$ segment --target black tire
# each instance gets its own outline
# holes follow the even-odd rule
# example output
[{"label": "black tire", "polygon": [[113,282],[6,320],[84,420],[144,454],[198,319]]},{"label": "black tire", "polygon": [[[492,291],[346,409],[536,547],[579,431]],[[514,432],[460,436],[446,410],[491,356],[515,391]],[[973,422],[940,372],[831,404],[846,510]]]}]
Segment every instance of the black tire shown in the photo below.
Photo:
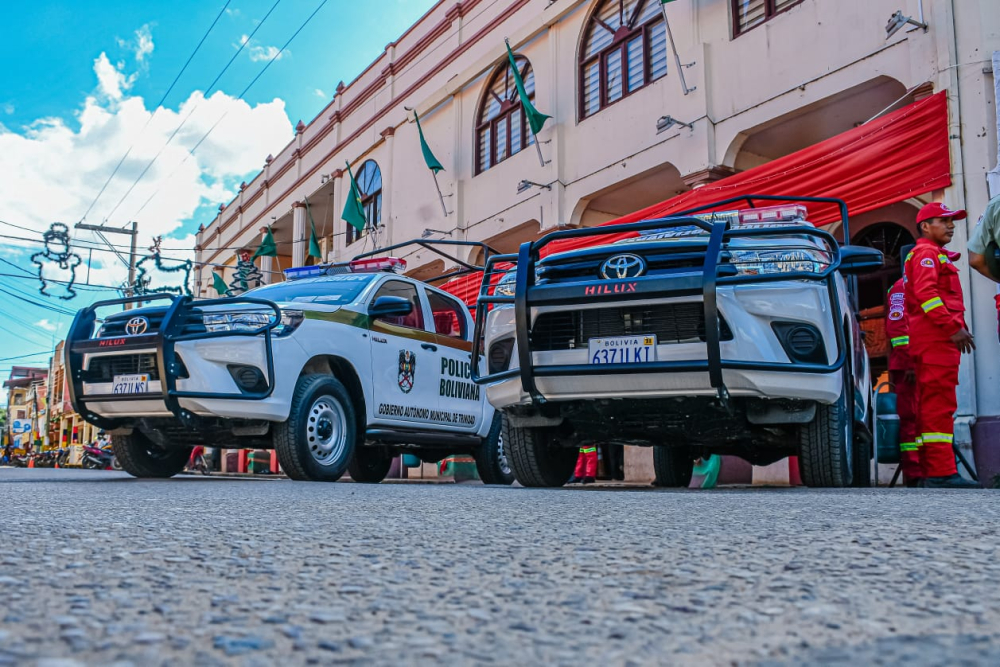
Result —
[{"label": "black tire", "polygon": [[112,435],[111,442],[113,452],[122,469],[137,478],[170,478],[183,470],[191,453],[192,447],[174,447],[166,448],[158,446],[138,430],[133,430],[130,435]]},{"label": "black tire", "polygon": [[496,410],[490,431],[474,454],[478,473],[482,483],[490,485],[511,485],[515,478],[509,462],[509,456],[505,446],[505,440],[503,436],[503,414]]},{"label": "black tire", "polygon": [[845,382],[840,398],[833,405],[817,404],[814,420],[800,427],[799,463],[801,479],[806,486],[818,488],[838,488],[851,486],[853,479],[853,410],[848,409],[849,400],[853,408],[853,389],[850,383]]},{"label": "black tire", "polygon": [[377,484],[384,480],[390,470],[393,458],[383,447],[373,446],[358,446],[347,469],[352,480],[356,482]]},{"label": "black tire", "polygon": [[857,428],[855,427],[854,434],[855,434],[852,451],[853,459],[852,469],[853,475],[852,482],[852,486],[859,488],[871,487],[873,482],[872,467],[872,452],[873,448],[871,440],[866,437],[859,437],[857,434]]},{"label": "black tire", "polygon": [[690,485],[693,473],[694,460],[689,450],[685,447],[661,446],[653,446],[653,463],[655,475],[654,486],[668,488],[686,488]]},{"label": "black tire", "polygon": [[291,479],[333,482],[338,480],[347,469],[357,447],[357,428],[353,403],[346,389],[340,381],[330,375],[315,374],[299,377],[292,399],[289,418],[274,429],[273,442],[282,468]]},{"label": "black tire", "polygon": [[541,428],[520,428],[510,425],[509,420],[503,419],[503,435],[510,465],[515,477],[520,484],[526,487],[561,487],[567,482],[573,471],[578,454],[576,449],[557,447],[552,444],[551,431]]}]

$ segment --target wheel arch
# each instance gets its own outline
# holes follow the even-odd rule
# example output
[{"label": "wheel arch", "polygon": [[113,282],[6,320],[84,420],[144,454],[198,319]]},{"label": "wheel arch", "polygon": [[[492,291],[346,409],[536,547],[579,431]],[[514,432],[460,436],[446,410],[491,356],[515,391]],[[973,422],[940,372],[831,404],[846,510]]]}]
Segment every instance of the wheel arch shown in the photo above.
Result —
[{"label": "wheel arch", "polygon": [[367,413],[366,398],[363,385],[359,374],[351,362],[342,357],[334,355],[316,355],[309,360],[300,371],[299,377],[311,374],[327,374],[336,377],[347,389],[352,398],[356,400],[355,411],[355,419],[360,440],[364,439],[367,426]]}]

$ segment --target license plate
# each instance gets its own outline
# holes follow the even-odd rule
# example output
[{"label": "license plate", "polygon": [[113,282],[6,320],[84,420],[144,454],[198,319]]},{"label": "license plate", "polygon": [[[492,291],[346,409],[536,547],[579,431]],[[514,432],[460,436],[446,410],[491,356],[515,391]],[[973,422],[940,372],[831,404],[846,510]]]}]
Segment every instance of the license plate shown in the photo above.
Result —
[{"label": "license plate", "polygon": [[631,336],[596,338],[590,338],[588,345],[590,363],[597,364],[647,363],[656,361],[656,336],[648,335],[644,336]]},{"label": "license plate", "polygon": [[113,389],[112,394],[140,394],[149,392],[149,378],[148,374],[135,374],[133,375],[118,375],[114,376]]}]

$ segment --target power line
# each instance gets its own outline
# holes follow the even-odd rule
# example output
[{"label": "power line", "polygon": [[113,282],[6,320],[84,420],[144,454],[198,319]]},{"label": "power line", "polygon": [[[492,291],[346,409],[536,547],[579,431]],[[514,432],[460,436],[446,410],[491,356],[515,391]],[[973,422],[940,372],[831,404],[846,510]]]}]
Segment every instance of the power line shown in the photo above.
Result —
[{"label": "power line", "polygon": [[[277,60],[290,44],[322,8],[328,0],[322,0],[318,6],[277,52],[272,56],[261,70],[236,98],[242,100],[252,87],[267,70],[273,62]],[[228,114],[228,109],[219,118],[189,151],[165,181],[169,181],[173,176],[188,160]],[[136,218],[162,189],[162,187],[156,190],[136,212],[132,217]]]},{"label": "power line", "polygon": [[50,349],[44,351],[16,356],[4,358],[0,358],[0,362],[5,361],[10,361],[39,356],[44,355],[52,355],[54,351]]},{"label": "power line", "polygon": [[[122,197],[106,217],[110,219],[117,210],[134,189],[191,117],[200,104],[200,102],[193,106],[189,112],[168,138],[164,144],[153,158],[139,174]],[[245,47],[282,0],[276,0],[264,17],[254,28],[246,40],[242,41],[236,52],[204,93],[203,100],[208,98],[215,86]]]},{"label": "power line", "polygon": [[167,97],[175,86],[184,72],[232,1],[227,0],[225,4],[201,39],[163,95],[137,136],[115,167],[113,171],[88,207],[81,220],[85,219],[104,192],[134,148],[136,142],[142,135],[164,103]]}]

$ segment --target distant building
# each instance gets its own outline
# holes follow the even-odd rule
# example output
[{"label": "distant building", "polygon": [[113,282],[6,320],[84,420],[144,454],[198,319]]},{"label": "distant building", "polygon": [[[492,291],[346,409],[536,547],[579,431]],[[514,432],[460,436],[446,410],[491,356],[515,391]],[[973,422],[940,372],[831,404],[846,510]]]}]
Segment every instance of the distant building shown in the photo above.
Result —
[{"label": "distant building", "polygon": [[8,379],[2,384],[7,391],[7,424],[4,433],[4,441],[13,445],[17,449],[24,449],[41,439],[45,429],[43,422],[46,408],[46,381],[48,373],[47,369],[18,366],[14,366]]}]

